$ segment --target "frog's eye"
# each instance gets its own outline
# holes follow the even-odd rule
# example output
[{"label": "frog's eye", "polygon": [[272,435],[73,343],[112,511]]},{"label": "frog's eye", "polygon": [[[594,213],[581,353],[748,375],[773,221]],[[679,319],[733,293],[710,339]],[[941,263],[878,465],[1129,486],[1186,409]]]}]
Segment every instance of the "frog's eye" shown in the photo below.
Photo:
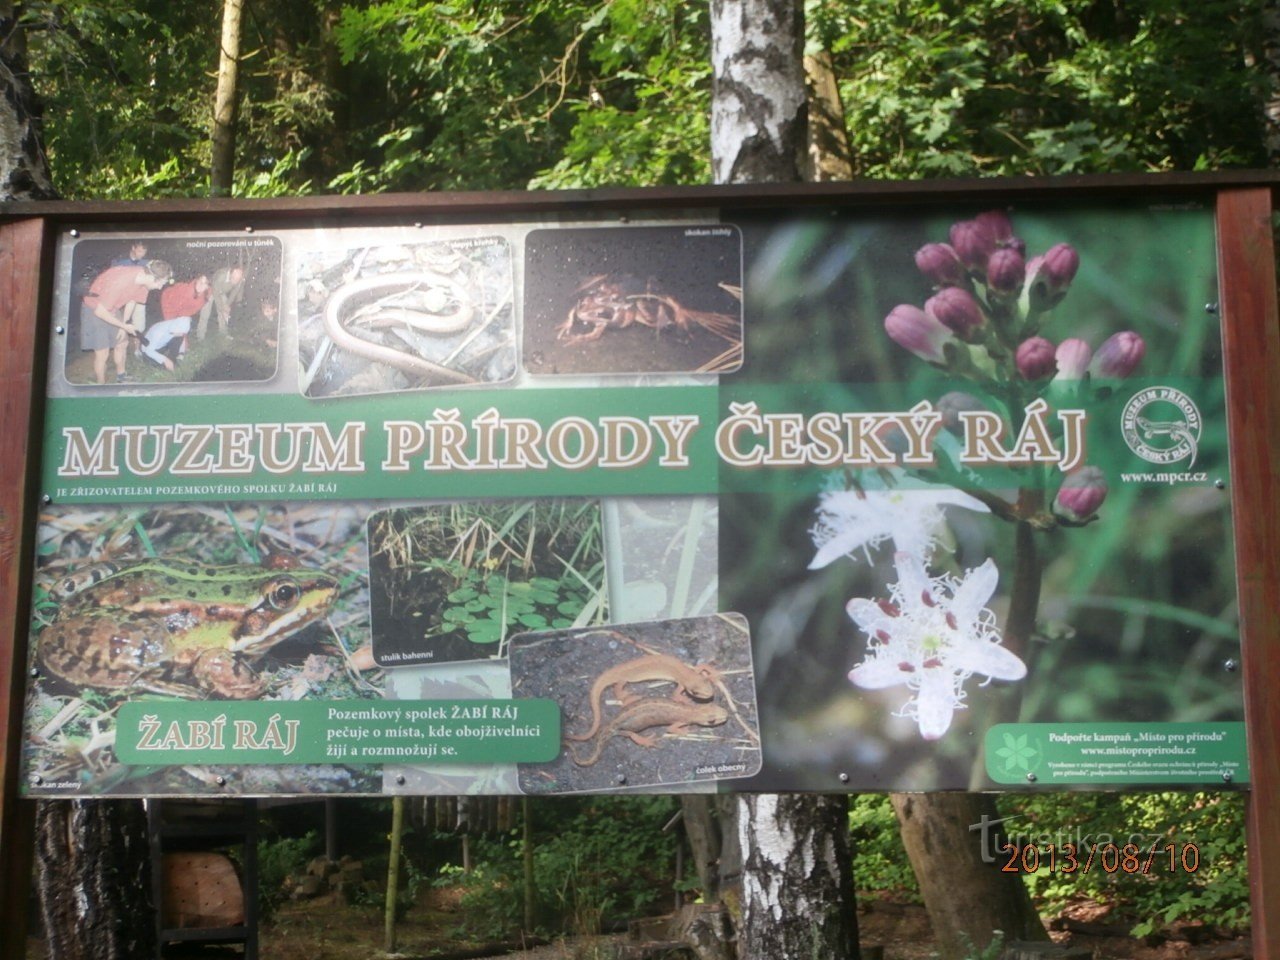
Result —
[{"label": "frog's eye", "polygon": [[281,579],[273,582],[269,587],[267,594],[268,601],[273,608],[280,611],[287,611],[297,604],[301,592],[298,584],[290,579]]}]

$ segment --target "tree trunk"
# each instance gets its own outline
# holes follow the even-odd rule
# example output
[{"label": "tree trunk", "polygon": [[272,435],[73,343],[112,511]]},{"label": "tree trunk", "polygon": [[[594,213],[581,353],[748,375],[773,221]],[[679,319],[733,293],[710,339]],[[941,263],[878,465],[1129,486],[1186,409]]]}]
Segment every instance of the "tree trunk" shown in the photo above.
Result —
[{"label": "tree trunk", "polygon": [[1262,70],[1267,83],[1267,97],[1264,106],[1264,143],[1269,165],[1274,166],[1280,163],[1280,2],[1276,0],[1267,0],[1262,9],[1263,43],[1263,57]]},{"label": "tree trunk", "polygon": [[[847,837],[847,798],[806,795],[742,796],[737,813],[742,869],[739,957],[806,960],[815,956],[837,960],[857,956],[856,922]],[[713,82],[711,128],[713,170],[717,183],[794,182],[803,180],[807,163],[807,106],[803,63],[804,11],[799,0],[711,0]],[[721,895],[733,897],[725,888],[725,858],[722,850]]]},{"label": "tree trunk", "polygon": [[825,48],[804,57],[804,64],[809,107],[808,114],[808,179],[815,182],[840,181],[852,180],[854,175],[851,152],[843,106],[831,56]]},{"label": "tree trunk", "polygon": [[807,111],[803,63],[803,9],[799,0],[711,0],[711,29],[713,74],[711,132],[714,179],[718,183],[793,182],[802,180],[806,169]]},{"label": "tree trunk", "polygon": [[56,197],[43,147],[39,102],[31,86],[27,65],[25,34],[18,23],[14,3],[10,0],[0,0],[0,85],[3,89],[3,102],[0,106],[0,201],[52,199]]},{"label": "tree trunk", "polygon": [[48,939],[49,960],[131,960],[154,955],[156,930],[154,911],[148,908],[151,879],[145,814],[138,800],[98,800],[84,801],[43,801],[37,811],[37,864],[42,915]]},{"label": "tree trunk", "polygon": [[212,155],[210,175],[210,187],[212,196],[227,196],[231,193],[234,176],[235,146],[238,91],[238,67],[242,11],[245,0],[224,0],[221,40],[212,134]]},{"label": "tree trunk", "polygon": [[[57,801],[39,802],[36,814],[36,845],[39,852],[35,879],[48,943],[49,960],[127,960],[152,954],[155,948],[155,913],[150,901],[150,863],[145,814],[140,802],[131,800]],[[25,40],[12,0],[0,0],[0,167],[0,201],[56,199],[42,141],[39,104],[28,75]]]},{"label": "tree trunk", "polygon": [[384,951],[390,955],[397,951],[397,908],[398,904],[400,861],[405,801],[403,796],[396,795],[392,801],[392,821],[389,839],[389,854],[388,871],[384,907]]},{"label": "tree trunk", "polygon": [[1002,873],[1003,859],[996,855],[1001,841],[989,825],[999,818],[993,798],[987,794],[947,793],[926,795],[896,794],[890,796],[900,824],[903,842],[914,869],[942,960],[960,960],[983,950],[1000,930],[1004,940],[1048,940],[1019,874]]},{"label": "tree trunk", "polygon": [[739,939],[740,958],[842,958],[858,956],[857,928],[848,842],[848,808],[846,796],[776,795],[744,796],[740,827],[741,847],[746,852],[743,877],[743,914]]}]

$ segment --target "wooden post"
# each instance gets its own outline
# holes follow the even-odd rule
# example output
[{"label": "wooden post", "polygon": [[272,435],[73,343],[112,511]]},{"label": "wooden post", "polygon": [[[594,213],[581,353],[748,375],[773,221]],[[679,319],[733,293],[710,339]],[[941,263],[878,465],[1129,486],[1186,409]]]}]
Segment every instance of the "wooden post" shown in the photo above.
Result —
[{"label": "wooden post", "polygon": [[33,385],[37,354],[42,354],[44,331],[41,321],[40,280],[47,232],[46,221],[34,218],[0,224],[0,411],[0,611],[0,955],[19,959],[24,955],[27,903],[30,889],[34,804],[18,800],[18,784],[25,682],[27,609],[20,606],[28,596],[31,527],[35,493],[32,420],[35,407]]},{"label": "wooden post", "polygon": [[1242,663],[1250,770],[1248,817],[1248,871],[1251,893],[1253,951],[1256,960],[1280,960],[1280,701],[1272,689],[1280,670],[1280,517],[1275,504],[1276,477],[1280,477],[1280,315],[1277,310],[1274,250],[1271,221],[1271,190],[1262,187],[1222,189],[1218,194],[1219,276],[1231,453],[1231,472],[1242,649]]}]

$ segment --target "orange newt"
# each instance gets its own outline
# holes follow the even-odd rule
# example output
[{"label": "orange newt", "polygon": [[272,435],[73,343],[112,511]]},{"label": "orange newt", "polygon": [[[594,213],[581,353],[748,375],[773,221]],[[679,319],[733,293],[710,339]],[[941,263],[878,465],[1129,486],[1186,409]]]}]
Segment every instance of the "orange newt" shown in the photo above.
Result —
[{"label": "orange newt", "polygon": [[610,687],[614,687],[614,696],[623,700],[625,684],[655,681],[671,682],[676,685],[676,693],[685,697],[688,701],[706,702],[714,699],[715,689],[712,680],[713,671],[707,666],[692,667],[675,657],[665,654],[653,653],[619,664],[604,671],[593,683],[590,695],[592,724],[584,734],[566,735],[565,740],[582,742],[591,739],[600,728],[603,706],[603,694]]},{"label": "orange newt", "polygon": [[615,736],[626,736],[640,746],[651,747],[657,742],[657,736],[643,736],[639,731],[665,725],[670,733],[679,733],[696,726],[709,727],[724,725],[730,717],[728,711],[716,703],[687,703],[664,698],[648,698],[636,700],[622,708],[601,730],[590,755],[584,760],[570,747],[573,762],[579,766],[591,766],[598,762],[607,742]]}]

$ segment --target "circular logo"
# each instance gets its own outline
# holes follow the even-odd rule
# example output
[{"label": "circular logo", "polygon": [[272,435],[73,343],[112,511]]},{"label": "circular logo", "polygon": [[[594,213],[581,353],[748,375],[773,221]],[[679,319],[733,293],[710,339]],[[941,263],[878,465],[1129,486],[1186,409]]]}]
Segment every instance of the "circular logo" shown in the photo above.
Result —
[{"label": "circular logo", "polygon": [[1122,414],[1122,433],[1126,443],[1133,453],[1150,462],[1160,464],[1171,464],[1190,458],[1189,467],[1195,464],[1202,427],[1201,415],[1195,403],[1184,393],[1174,388],[1162,386],[1152,386],[1137,393],[1127,403]]}]

